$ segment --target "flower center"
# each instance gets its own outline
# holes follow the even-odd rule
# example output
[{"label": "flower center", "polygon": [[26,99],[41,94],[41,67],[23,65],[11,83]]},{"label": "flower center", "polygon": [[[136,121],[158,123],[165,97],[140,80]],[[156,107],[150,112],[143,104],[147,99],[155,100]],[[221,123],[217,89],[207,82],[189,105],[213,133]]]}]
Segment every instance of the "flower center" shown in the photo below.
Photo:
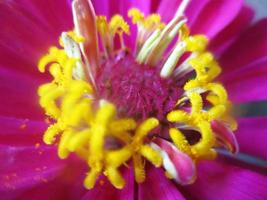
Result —
[{"label": "flower center", "polygon": [[[121,189],[126,184],[120,170],[132,162],[135,179],[139,184],[145,180],[145,165],[147,160],[155,167],[162,166],[166,171],[166,176],[182,184],[190,184],[195,179],[195,165],[199,159],[214,159],[216,155],[215,147],[224,146],[234,153],[238,151],[238,147],[232,131],[237,127],[235,120],[229,115],[231,106],[224,87],[214,80],[220,74],[221,69],[211,53],[206,50],[208,39],[202,35],[190,35],[183,12],[189,1],[183,0],[172,20],[166,25],[160,21],[160,15],[152,14],[146,17],[138,9],[131,9],[128,13],[138,30],[137,32],[135,49],[128,50],[124,42],[124,34],[130,35],[129,26],[120,15],[115,15],[109,21],[103,16],[96,17],[90,1],[86,0],[73,0],[73,11],[75,30],[71,32],[63,32],[59,41],[61,48],[51,47],[48,54],[41,58],[38,65],[40,71],[44,72],[47,66],[54,80],[39,87],[40,104],[54,123],[50,125],[44,134],[43,140],[47,144],[58,144],[58,156],[63,159],[67,158],[73,152],[88,164],[89,170],[84,181],[84,186],[89,189],[93,188],[100,175],[104,174],[116,188]],[[120,48],[115,44],[118,37]],[[160,128],[155,131],[156,126]]]},{"label": "flower center", "polygon": [[160,71],[157,67],[153,67],[146,65],[137,63],[132,55],[125,55],[121,57],[113,59],[106,61],[101,67],[101,69],[97,75],[96,82],[100,98],[106,99],[115,104],[121,116],[126,116],[141,120],[150,117],[155,116],[159,119],[162,119],[175,105],[177,100],[182,94],[182,84],[178,85],[173,79],[164,79],[159,76]]}]

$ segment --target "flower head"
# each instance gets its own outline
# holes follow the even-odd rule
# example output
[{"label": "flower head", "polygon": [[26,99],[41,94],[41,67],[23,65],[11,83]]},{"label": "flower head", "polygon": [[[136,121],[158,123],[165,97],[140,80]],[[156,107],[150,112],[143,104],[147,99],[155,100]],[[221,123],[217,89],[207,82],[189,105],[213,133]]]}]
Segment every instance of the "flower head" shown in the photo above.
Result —
[{"label": "flower head", "polygon": [[[214,80],[221,72],[221,68],[211,52],[207,50],[208,38],[203,35],[191,35],[184,12],[189,2],[186,0],[182,2],[173,18],[166,24],[162,23],[159,14],[153,14],[146,16],[136,8],[130,9],[128,15],[137,27],[137,33],[135,50],[125,46],[124,37],[130,34],[129,26],[122,16],[114,14],[109,21],[105,16],[95,16],[93,8],[89,0],[75,0],[72,4],[75,28],[70,32],[63,32],[60,38],[61,48],[51,47],[48,54],[41,58],[38,66],[40,71],[44,72],[47,65],[54,80],[39,87],[40,104],[45,110],[47,115],[55,121],[44,134],[44,142],[48,144],[58,143],[58,154],[60,158],[67,158],[72,151],[88,164],[89,170],[84,181],[85,187],[89,189],[93,188],[100,174],[104,174],[114,187],[121,189],[125,186],[125,182],[119,170],[132,160],[136,183],[142,183],[145,179],[145,162],[149,162],[156,167],[164,166],[166,172],[166,176],[177,181],[181,184],[191,184],[195,178],[195,164],[201,159],[213,159],[217,156],[214,148],[218,146],[217,137],[223,134],[226,147],[237,150],[237,144],[228,138],[234,138],[232,131],[237,128],[234,120],[229,120],[229,102],[227,93],[222,84]],[[187,138],[184,131],[194,131],[193,135],[194,141]],[[212,127],[214,123],[221,127],[220,131]],[[117,37],[119,45],[115,44]]]},{"label": "flower head", "polygon": [[266,170],[265,128],[266,117],[236,119],[239,104],[245,102],[266,99],[266,58],[266,19],[250,25],[253,14],[250,8],[243,5],[242,0],[204,1],[186,0],[138,1],[65,0],[11,1],[4,1],[0,4],[1,19],[0,44],[0,86],[1,90],[0,119],[1,128],[0,135],[0,194],[3,199],[158,199],[266,199],[266,177],[259,173]]}]

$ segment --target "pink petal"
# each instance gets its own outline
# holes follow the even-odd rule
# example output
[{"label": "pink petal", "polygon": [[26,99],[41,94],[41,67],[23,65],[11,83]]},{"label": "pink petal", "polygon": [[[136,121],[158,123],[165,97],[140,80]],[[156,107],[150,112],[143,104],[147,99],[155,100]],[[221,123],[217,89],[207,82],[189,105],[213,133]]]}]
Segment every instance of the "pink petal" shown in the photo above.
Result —
[{"label": "pink petal", "polygon": [[83,200],[95,199],[102,200],[116,199],[117,200],[134,200],[134,177],[132,171],[128,169],[123,169],[123,175],[125,179],[126,184],[124,188],[121,190],[117,189],[113,186],[111,184],[107,179],[106,177],[101,177],[99,181],[98,181],[93,189],[87,191],[87,192],[82,199]]},{"label": "pink petal", "polygon": [[53,180],[50,181],[46,184],[37,185],[37,186],[31,189],[29,189],[20,194],[17,198],[17,199],[24,200],[37,200],[35,199],[42,200],[64,200],[62,199],[74,200],[81,199],[82,197],[87,191],[83,186],[82,184],[86,170],[87,166],[83,164],[85,163],[77,162],[77,159],[71,159],[68,163],[68,164],[61,173],[58,177]]},{"label": "pink petal", "polygon": [[162,0],[159,5],[158,8],[157,13],[159,13],[163,21],[166,23],[168,22],[174,17],[175,13],[179,6],[182,1],[180,0]]},{"label": "pink petal", "polygon": [[31,145],[33,146],[39,143],[42,143],[42,138],[43,134],[47,127],[47,126],[44,122],[34,121],[27,119],[19,119],[0,116],[0,128],[1,126],[0,135],[0,145],[4,145],[19,146]]},{"label": "pink petal", "polygon": [[188,18],[188,25],[191,27],[195,22],[198,18],[198,17],[202,11],[205,7],[211,0],[192,0],[185,12],[185,13]]},{"label": "pink petal", "polygon": [[139,9],[146,14],[146,15],[150,13],[152,5],[154,4],[154,0],[152,4],[151,0],[142,1],[140,0],[134,1],[114,0],[104,1],[106,0],[92,0],[92,2],[96,11],[97,14],[100,15],[104,15],[108,17],[109,18],[111,18],[113,15],[118,14],[122,15],[125,18],[127,18],[127,13],[129,9],[133,8],[137,8]]},{"label": "pink petal", "polygon": [[240,103],[252,101],[263,100],[267,99],[267,57],[264,58],[260,60],[259,59],[253,62],[249,65],[243,67],[233,71],[232,73],[228,73],[220,79],[224,84],[229,94],[230,98],[232,101]]},{"label": "pink petal", "polygon": [[221,57],[219,60],[221,65],[223,68],[225,73],[232,72],[230,71],[236,70],[245,66],[252,63],[262,59],[266,57],[267,49],[267,36],[266,38],[267,30],[267,19],[263,19],[255,24],[251,27],[238,38],[225,52]]},{"label": "pink petal", "polygon": [[228,127],[222,122],[216,121],[212,121],[212,127],[213,131],[220,142],[229,149],[229,151],[235,154],[238,153],[239,149],[238,143],[234,134],[229,127]]},{"label": "pink petal", "polygon": [[[182,1],[180,0],[162,0],[159,5],[158,8],[157,13],[159,13],[162,18],[163,21],[165,22],[169,22],[174,16]],[[188,19],[188,23],[190,27],[195,22],[202,10],[210,0],[191,0],[191,1],[185,11],[185,14]]]},{"label": "pink petal", "polygon": [[238,121],[239,126],[237,131],[236,134],[237,139],[240,146],[240,152],[242,152],[262,158],[267,159],[267,151],[266,147],[267,135],[267,128],[266,124],[267,120],[267,117],[256,117],[254,118],[243,118]]},{"label": "pink petal", "polygon": [[1,115],[19,118],[43,119],[43,111],[39,105],[39,98],[37,94],[37,89],[41,82],[41,81],[37,79],[33,79],[33,77],[23,74],[17,72],[13,70],[8,70],[0,67],[0,94],[1,98],[0,111]]},{"label": "pink petal", "polygon": [[[94,9],[92,4],[91,1],[85,0],[74,0],[73,3],[73,9],[75,25],[75,29],[80,35],[84,37],[85,41],[84,42],[80,44],[81,50],[83,55],[86,60],[86,74],[90,74],[90,77],[86,77],[89,79],[94,77],[96,72],[99,67],[99,61],[98,36],[96,24],[96,17]],[[92,82],[94,83],[93,79]]]},{"label": "pink petal", "polygon": [[10,191],[20,189],[26,189],[30,188],[39,184],[43,184],[55,178],[63,170],[64,166],[63,162],[59,160],[56,154],[55,149],[50,147],[44,146],[20,146],[20,147],[5,145],[0,145],[0,161],[1,165],[0,170],[0,191]]},{"label": "pink petal", "polygon": [[46,52],[48,47],[56,43],[60,34],[60,32],[72,29],[71,12],[65,0],[54,1],[52,0],[28,1],[20,0],[18,1],[5,1],[0,4],[0,11],[1,15],[0,24],[1,28],[0,37],[0,64],[3,66],[30,73],[37,75],[39,74],[36,66],[39,58]]},{"label": "pink petal", "polygon": [[226,0],[222,1],[210,1],[201,12],[198,16],[198,17],[192,26],[192,33],[194,34],[199,33],[204,34],[210,38],[211,39],[222,30],[229,24],[230,24],[238,14],[242,6],[243,1],[241,0],[234,0],[236,1],[229,0]]},{"label": "pink petal", "polygon": [[217,55],[219,55],[225,51],[240,35],[243,31],[247,29],[254,15],[254,13],[252,9],[248,7],[244,6],[241,9],[241,10],[234,20],[226,27],[213,39],[209,45],[209,48]]},{"label": "pink petal", "polygon": [[193,185],[187,186],[183,188],[186,193],[188,198],[192,199],[219,200],[231,199],[240,200],[263,200],[267,198],[267,189],[266,185],[267,181],[267,177],[254,172],[221,162],[208,161],[204,161],[201,163],[199,163],[198,170],[198,177],[196,181]]},{"label": "pink petal", "polygon": [[103,15],[107,17],[110,17],[109,10],[109,1],[103,0],[93,0],[91,1],[94,7],[95,11],[97,15]]},{"label": "pink petal", "polygon": [[[194,181],[196,173],[195,164],[189,156],[184,153],[183,153],[176,148],[173,144],[162,139],[159,139],[155,141],[157,146],[156,147],[161,153],[163,160],[163,166],[167,172],[172,175],[177,183],[182,185],[186,185],[191,183]],[[156,145],[154,144],[152,143],[152,145]]]},{"label": "pink petal", "polygon": [[141,200],[183,200],[185,199],[173,182],[165,177],[163,170],[161,169],[150,166],[151,167],[147,170],[146,179],[144,183],[138,185],[138,199]]}]

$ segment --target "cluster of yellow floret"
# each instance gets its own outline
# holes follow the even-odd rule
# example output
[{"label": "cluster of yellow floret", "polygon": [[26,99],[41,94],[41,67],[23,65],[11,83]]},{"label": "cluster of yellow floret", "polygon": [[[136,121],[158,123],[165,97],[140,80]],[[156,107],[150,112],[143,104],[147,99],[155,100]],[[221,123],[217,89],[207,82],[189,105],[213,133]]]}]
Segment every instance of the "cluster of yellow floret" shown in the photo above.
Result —
[{"label": "cluster of yellow floret", "polygon": [[[61,41],[62,48],[51,47],[48,54],[41,58],[38,66],[40,71],[44,72],[46,67],[49,66],[49,71],[54,81],[40,86],[38,91],[41,106],[45,109],[47,115],[55,121],[46,131],[43,138],[46,144],[58,144],[58,156],[64,160],[73,151],[88,163],[90,169],[84,181],[85,187],[89,189],[94,187],[97,179],[101,174],[105,175],[116,188],[124,188],[125,182],[118,169],[132,159],[135,178],[138,183],[143,182],[145,178],[145,170],[144,159],[149,160],[155,167],[160,167],[162,163],[160,153],[153,149],[145,140],[146,136],[160,123],[156,118],[149,118],[141,122],[131,118],[118,118],[116,112],[116,106],[105,100],[96,100],[94,95],[95,91],[91,84],[83,78],[74,77],[73,72],[79,63],[83,63],[81,59],[68,56]],[[170,136],[177,148],[186,153],[195,160],[202,158],[213,158],[215,153],[212,149],[215,144],[215,137],[211,128],[211,120],[224,119],[229,104],[226,91],[221,84],[212,81],[220,74],[220,68],[214,59],[211,53],[205,51],[207,40],[204,36],[189,36],[187,28],[183,25],[183,39],[186,44],[186,51],[193,52],[195,56],[188,61],[196,73],[196,77],[185,84],[184,89],[184,96],[178,100],[176,110],[171,111],[167,116],[167,120],[174,123],[183,124],[196,130],[201,134],[201,140],[192,147],[178,128],[170,128]],[[114,16],[109,24],[104,17],[98,17],[97,22],[99,33],[102,37],[104,45],[110,50],[112,38],[117,32],[121,38],[123,32],[129,34],[129,25],[119,16]],[[146,18],[135,9],[130,11],[128,15],[132,17],[134,23],[141,27],[143,31],[139,37],[139,48],[147,34],[144,30],[154,31],[165,28],[158,15],[152,15]],[[207,110],[203,108],[203,98],[199,91],[207,93],[206,100],[211,103],[211,108]],[[118,147],[109,147],[105,142],[107,137],[111,137],[117,141]],[[178,108],[188,100],[191,104],[191,111],[187,112]],[[68,33],[69,37],[77,43],[82,42],[82,38],[72,33]],[[107,29],[111,29],[111,35],[107,33]]]}]

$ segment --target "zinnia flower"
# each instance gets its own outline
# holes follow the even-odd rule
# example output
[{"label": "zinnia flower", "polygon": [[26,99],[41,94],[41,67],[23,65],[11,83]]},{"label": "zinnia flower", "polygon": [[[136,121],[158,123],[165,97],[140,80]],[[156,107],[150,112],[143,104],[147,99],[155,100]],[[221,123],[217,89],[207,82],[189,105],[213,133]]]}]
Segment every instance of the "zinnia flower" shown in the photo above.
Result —
[{"label": "zinnia flower", "polygon": [[265,18],[251,25],[253,14],[252,10],[244,5],[242,0],[201,0],[123,1],[105,1],[75,0],[71,2],[63,0],[13,1],[3,0],[0,4],[1,105],[0,160],[0,199],[186,199],[267,199],[267,178],[262,174],[266,168],[267,153],[265,148],[266,130],[266,117],[240,118],[236,123],[233,107],[239,104],[266,99],[266,80],[267,22]]}]

